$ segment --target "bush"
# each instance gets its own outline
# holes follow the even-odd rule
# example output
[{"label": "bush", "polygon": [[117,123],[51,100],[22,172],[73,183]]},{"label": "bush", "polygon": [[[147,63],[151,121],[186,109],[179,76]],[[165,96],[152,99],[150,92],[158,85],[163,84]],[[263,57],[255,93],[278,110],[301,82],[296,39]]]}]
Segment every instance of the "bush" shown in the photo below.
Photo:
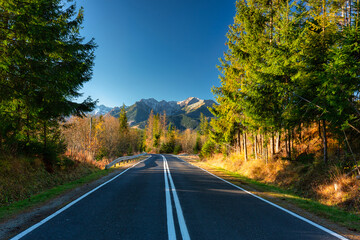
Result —
[{"label": "bush", "polygon": [[61,170],[64,170],[69,168],[73,168],[75,165],[75,161],[74,161],[69,158],[65,156],[60,156],[58,160],[57,165]]},{"label": "bush", "polygon": [[198,136],[196,140],[195,146],[194,146],[193,150],[195,154],[199,153],[201,149],[202,149],[200,136]]},{"label": "bush", "polygon": [[176,154],[176,155],[180,153],[182,150],[182,146],[178,144],[178,145],[175,146],[174,150],[174,154]]},{"label": "bush", "polygon": [[201,150],[200,157],[211,157],[215,151],[216,150],[216,146],[214,142],[210,140],[207,140],[204,144]]},{"label": "bush", "polygon": [[104,157],[108,156],[108,152],[106,148],[105,147],[101,147],[98,152],[96,156],[95,155],[95,159],[99,161],[100,159],[101,161]]},{"label": "bush", "polygon": [[166,143],[162,143],[159,151],[161,152],[159,153],[173,153],[175,148],[175,143],[173,142],[168,142]]},{"label": "bush", "polygon": [[133,155],[133,149],[131,145],[130,144],[127,150],[127,154],[128,156]]}]

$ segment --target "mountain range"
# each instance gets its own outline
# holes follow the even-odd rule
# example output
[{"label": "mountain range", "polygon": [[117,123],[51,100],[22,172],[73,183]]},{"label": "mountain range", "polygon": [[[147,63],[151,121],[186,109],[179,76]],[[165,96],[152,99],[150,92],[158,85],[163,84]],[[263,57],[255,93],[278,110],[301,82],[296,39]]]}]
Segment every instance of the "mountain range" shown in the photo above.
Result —
[{"label": "mountain range", "polygon": [[[217,104],[212,100],[204,100],[194,97],[190,97],[182,101],[164,101],[166,100],[158,101],[154,98],[146,99],[142,99],[130,106],[125,106],[129,124],[133,127],[144,128],[150,113],[152,109],[155,114],[162,114],[166,112],[168,122],[175,126],[177,129],[182,130],[189,128],[194,129],[198,128],[200,121],[200,115],[201,113],[209,118],[214,117],[207,108]],[[120,112],[120,107],[116,107],[112,108],[101,105],[95,108],[91,113],[93,115],[106,115],[108,114],[115,117],[118,117]]]}]

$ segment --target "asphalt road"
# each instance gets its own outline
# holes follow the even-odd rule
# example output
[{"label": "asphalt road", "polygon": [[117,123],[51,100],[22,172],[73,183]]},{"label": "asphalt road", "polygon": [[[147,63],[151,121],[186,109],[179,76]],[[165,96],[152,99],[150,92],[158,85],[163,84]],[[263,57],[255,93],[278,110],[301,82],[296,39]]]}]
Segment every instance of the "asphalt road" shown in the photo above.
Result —
[{"label": "asphalt road", "polygon": [[167,239],[252,239],[341,239],[341,236],[297,216],[252,195],[204,171],[170,155],[154,155],[124,172],[101,187],[84,196],[35,225],[16,236],[12,239],[32,239],[36,240],[45,239],[136,239],[156,240]]}]

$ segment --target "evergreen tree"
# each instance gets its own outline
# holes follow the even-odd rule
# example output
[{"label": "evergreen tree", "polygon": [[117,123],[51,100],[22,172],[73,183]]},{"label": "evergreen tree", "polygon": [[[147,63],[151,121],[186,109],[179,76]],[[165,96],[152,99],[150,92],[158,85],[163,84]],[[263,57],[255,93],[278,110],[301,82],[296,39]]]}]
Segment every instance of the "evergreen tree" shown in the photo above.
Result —
[{"label": "evergreen tree", "polygon": [[294,134],[294,129],[304,124],[321,122],[324,151],[324,162],[327,163],[327,131],[339,132],[341,126],[351,126],[356,129],[350,122],[360,115],[358,108],[358,47],[358,19],[357,2],[349,1],[316,0],[305,1],[248,0],[250,1],[238,1],[236,5],[236,15],[227,35],[228,40],[226,44],[228,49],[219,65],[221,87],[213,88],[213,92],[219,105],[213,107],[212,112],[217,118],[211,122],[212,130],[210,136],[216,143],[227,146],[228,144],[241,146],[239,134],[243,135],[244,146],[246,146],[246,132],[253,132],[255,142],[259,133],[264,144],[263,149],[267,149],[268,138],[272,138],[272,148],[274,153],[274,134],[285,131],[286,148],[290,159]]},{"label": "evergreen tree", "polygon": [[129,129],[127,117],[126,112],[125,106],[124,103],[120,110],[119,117],[119,123],[120,125],[119,129],[121,134],[125,134],[128,133]]},{"label": "evergreen tree", "polygon": [[209,131],[209,123],[207,117],[202,113],[200,113],[200,134],[203,135],[207,136]]},{"label": "evergreen tree", "polygon": [[305,27],[305,40],[301,45],[303,52],[303,56],[302,60],[305,66],[300,76],[301,76],[299,83],[301,87],[298,89],[297,94],[301,99],[303,104],[302,112],[303,114],[310,113],[309,119],[313,121],[318,121],[321,126],[322,124],[322,132],[324,155],[324,161],[326,164],[328,160],[327,145],[327,122],[331,121],[330,117],[335,113],[336,109],[330,110],[331,107],[326,99],[328,94],[326,84],[328,83],[329,77],[325,70],[330,58],[330,50],[336,42],[338,28],[337,26],[336,13],[339,9],[335,6],[333,1],[309,1],[307,4],[308,23]]},{"label": "evergreen tree", "polygon": [[75,4],[71,4],[66,8],[60,0],[44,0],[32,1],[22,0],[18,1],[17,0],[0,1],[0,63],[0,132],[2,144],[11,144],[19,146],[23,143],[28,144],[32,141],[38,141],[40,131],[45,153],[48,146],[48,135],[56,132],[58,120],[65,116],[74,115],[82,115],[94,107],[95,102],[88,98],[80,104],[73,100],[80,96],[79,90],[83,84],[91,79],[94,56],[94,50],[96,46],[93,40],[85,43],[79,32],[83,21],[83,8],[77,13]]},{"label": "evergreen tree", "polygon": [[195,154],[198,154],[200,151],[202,147],[201,140],[200,136],[198,135],[196,139],[196,140],[193,150]]}]

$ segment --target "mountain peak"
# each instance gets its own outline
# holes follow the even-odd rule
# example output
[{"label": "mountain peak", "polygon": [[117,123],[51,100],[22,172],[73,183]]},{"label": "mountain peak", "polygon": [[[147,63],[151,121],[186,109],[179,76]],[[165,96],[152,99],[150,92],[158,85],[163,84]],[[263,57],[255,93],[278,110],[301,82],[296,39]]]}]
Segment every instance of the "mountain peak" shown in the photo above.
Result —
[{"label": "mountain peak", "polygon": [[102,105],[96,105],[93,111],[89,113],[92,115],[98,116],[100,115],[104,115],[113,109],[110,107],[104,106],[106,105],[100,104]]},{"label": "mountain peak", "polygon": [[[208,109],[209,106],[210,108],[213,104],[217,104],[212,100],[204,100],[194,97],[190,97],[182,101],[167,101],[163,100],[159,101],[153,98],[143,99],[130,106],[126,108],[128,120],[131,126],[137,126],[140,128],[144,128],[147,120],[151,111],[155,114],[161,114],[165,112],[169,123],[173,124],[178,129],[183,130],[187,128],[191,128],[193,129],[197,128],[200,122],[200,117],[201,113],[208,117],[212,117],[212,115]],[[97,106],[97,111],[94,111],[93,114],[103,115],[108,114],[115,117],[119,117],[120,108],[116,107],[112,109],[110,109],[105,106]]]},{"label": "mountain peak", "polygon": [[153,98],[150,98],[146,99],[142,99],[138,102],[151,103],[157,103],[159,102],[155,99]]},{"label": "mountain peak", "polygon": [[202,100],[201,99],[194,97],[190,97],[182,101],[177,102],[181,107],[193,104],[198,102]]}]

